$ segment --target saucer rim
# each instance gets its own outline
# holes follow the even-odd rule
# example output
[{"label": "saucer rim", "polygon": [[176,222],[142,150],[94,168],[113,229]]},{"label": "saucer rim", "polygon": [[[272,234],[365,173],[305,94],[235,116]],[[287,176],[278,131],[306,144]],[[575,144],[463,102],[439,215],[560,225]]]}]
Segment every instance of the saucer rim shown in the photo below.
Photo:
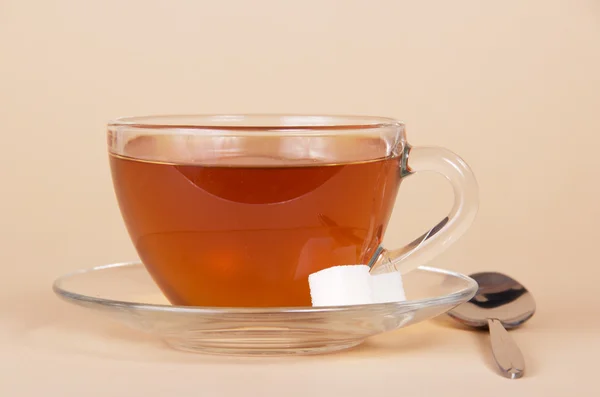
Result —
[{"label": "saucer rim", "polygon": [[69,291],[60,286],[63,282],[80,275],[117,268],[138,267],[144,268],[142,261],[127,261],[101,265],[69,272],[55,279],[52,285],[53,292],[61,298],[70,301],[113,307],[125,307],[136,310],[202,314],[249,314],[308,313],[347,312],[365,310],[388,309],[394,307],[406,309],[418,309],[424,305],[441,304],[451,304],[469,300],[475,295],[478,289],[478,284],[474,279],[462,273],[430,266],[420,266],[414,269],[421,271],[454,277],[466,282],[468,286],[464,288],[446,295],[410,300],[391,302],[354,305],[332,306],[319,306],[247,307],[222,307],[200,306],[188,306],[164,304],[157,304],[101,298]]}]

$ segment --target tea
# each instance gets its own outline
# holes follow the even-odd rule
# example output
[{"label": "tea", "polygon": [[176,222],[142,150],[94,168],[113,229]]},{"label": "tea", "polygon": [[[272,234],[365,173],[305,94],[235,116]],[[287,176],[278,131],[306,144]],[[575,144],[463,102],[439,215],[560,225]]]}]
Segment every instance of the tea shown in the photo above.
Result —
[{"label": "tea", "polygon": [[315,164],[308,162],[290,165],[284,161],[262,161],[250,158],[231,164],[194,164],[153,162],[111,154],[110,160],[116,194],[128,231],[140,257],[155,281],[173,304],[183,305],[256,307],[279,306],[311,306],[308,274],[334,265],[366,263],[381,242],[401,182],[399,156],[371,161],[335,164]]}]

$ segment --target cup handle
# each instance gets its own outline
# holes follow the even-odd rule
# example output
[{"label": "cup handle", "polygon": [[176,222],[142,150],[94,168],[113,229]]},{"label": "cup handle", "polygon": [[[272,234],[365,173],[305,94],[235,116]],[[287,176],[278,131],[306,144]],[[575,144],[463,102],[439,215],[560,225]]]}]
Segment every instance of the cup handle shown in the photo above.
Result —
[{"label": "cup handle", "polygon": [[401,166],[401,177],[409,176],[419,172],[430,171],[440,173],[452,184],[454,195],[454,204],[449,214],[430,230],[412,242],[400,249],[394,250],[388,250],[380,246],[369,264],[372,274],[384,273],[391,271],[398,271],[405,273],[425,264],[444,251],[467,231],[474,220],[477,212],[479,203],[477,182],[469,166],[457,155],[447,149],[436,147],[412,147],[407,144]]}]

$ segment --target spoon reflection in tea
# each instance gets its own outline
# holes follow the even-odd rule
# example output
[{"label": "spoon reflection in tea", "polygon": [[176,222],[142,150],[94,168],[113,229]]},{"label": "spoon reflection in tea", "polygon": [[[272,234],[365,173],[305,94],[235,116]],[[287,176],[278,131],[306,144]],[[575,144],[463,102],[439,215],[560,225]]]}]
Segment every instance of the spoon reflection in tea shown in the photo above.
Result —
[{"label": "spoon reflection in tea", "polygon": [[478,291],[472,299],[450,311],[448,315],[469,327],[489,329],[493,356],[503,375],[513,380],[523,376],[525,365],[521,351],[509,335],[506,329],[516,328],[531,318],[536,310],[535,302],[531,294],[517,281],[500,273],[486,272],[469,275],[480,285]]}]

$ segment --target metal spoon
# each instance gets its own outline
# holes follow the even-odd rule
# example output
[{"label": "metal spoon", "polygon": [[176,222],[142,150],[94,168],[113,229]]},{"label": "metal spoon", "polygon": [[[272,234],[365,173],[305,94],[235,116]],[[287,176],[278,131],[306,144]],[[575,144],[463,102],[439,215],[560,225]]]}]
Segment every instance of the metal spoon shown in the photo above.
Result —
[{"label": "metal spoon", "polygon": [[479,289],[476,295],[469,301],[457,307],[448,313],[451,317],[468,326],[478,328],[489,328],[492,352],[496,362],[506,378],[516,379],[523,376],[525,365],[521,351],[509,335],[506,329],[516,328],[532,317],[536,308],[535,302],[532,296],[520,283],[505,275],[493,272],[486,272],[469,275],[479,283]]}]

